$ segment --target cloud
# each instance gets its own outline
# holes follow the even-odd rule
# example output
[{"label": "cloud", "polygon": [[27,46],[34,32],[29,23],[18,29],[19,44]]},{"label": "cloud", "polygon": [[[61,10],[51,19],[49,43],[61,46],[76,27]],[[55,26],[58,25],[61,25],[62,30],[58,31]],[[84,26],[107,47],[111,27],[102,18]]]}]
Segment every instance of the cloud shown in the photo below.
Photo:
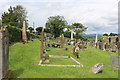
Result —
[{"label": "cloud", "polygon": [[104,33],[104,32],[108,33],[113,32],[117,32],[118,30],[118,26],[117,28],[118,20],[117,22],[118,16],[117,12],[118,13],[117,9],[118,5],[118,0],[2,0],[0,4],[0,15],[9,8],[10,4],[12,6],[19,5],[19,4],[24,6],[28,12],[29,27],[30,26],[32,26],[33,22],[35,22],[35,26],[38,27],[40,26],[45,27],[45,24],[49,16],[54,16],[59,15],[64,16],[66,20],[67,20],[69,24],[71,24],[75,22],[79,22],[88,27],[88,31],[87,29],[86,33]]}]

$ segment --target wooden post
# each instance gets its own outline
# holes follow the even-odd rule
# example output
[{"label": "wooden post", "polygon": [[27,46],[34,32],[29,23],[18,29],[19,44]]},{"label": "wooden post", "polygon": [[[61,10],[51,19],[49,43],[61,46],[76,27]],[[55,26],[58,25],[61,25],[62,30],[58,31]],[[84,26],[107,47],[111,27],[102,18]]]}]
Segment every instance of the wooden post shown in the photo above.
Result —
[{"label": "wooden post", "polygon": [[40,60],[43,60],[44,48],[44,28],[42,28],[41,37],[41,49],[40,56]]}]

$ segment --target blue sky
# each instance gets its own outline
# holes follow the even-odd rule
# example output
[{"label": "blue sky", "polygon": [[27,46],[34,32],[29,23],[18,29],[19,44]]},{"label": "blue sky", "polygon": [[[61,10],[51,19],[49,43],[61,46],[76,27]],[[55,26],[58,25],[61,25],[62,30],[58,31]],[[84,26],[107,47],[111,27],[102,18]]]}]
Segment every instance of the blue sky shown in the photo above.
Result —
[{"label": "blue sky", "polygon": [[32,26],[33,22],[35,23],[35,27],[44,27],[47,20],[49,16],[54,16],[59,15],[64,16],[68,23],[69,24],[73,24],[71,23],[77,22],[81,23],[89,28],[88,29],[85,33],[90,34],[97,33],[101,34],[102,33],[109,33],[113,32],[117,33],[118,31],[118,1],[120,0],[1,0],[0,3],[0,16],[1,16],[3,12],[8,11],[6,10],[10,7],[8,6],[23,5],[25,7],[28,13],[28,16],[29,26]]}]

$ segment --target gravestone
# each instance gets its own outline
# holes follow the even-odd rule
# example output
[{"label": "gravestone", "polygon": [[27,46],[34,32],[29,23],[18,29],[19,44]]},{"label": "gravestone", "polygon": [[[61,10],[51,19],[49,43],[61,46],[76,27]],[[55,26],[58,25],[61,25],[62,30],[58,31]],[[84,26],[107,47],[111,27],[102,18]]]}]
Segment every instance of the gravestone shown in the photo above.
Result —
[{"label": "gravestone", "polygon": [[91,68],[93,73],[97,74],[98,73],[101,71],[104,66],[103,63],[99,63],[97,64],[96,64]]},{"label": "gravestone", "polygon": [[73,30],[71,30],[71,36],[70,45],[73,46],[74,46],[73,34]]},{"label": "gravestone", "polygon": [[[39,64],[41,64],[44,61],[48,62],[48,60],[47,59],[50,57],[46,54],[46,48],[45,48],[45,35],[44,35],[44,28],[42,28],[42,32],[41,32],[41,52],[40,52],[40,61]],[[47,60],[47,61],[46,60]]]},{"label": "gravestone", "polygon": [[113,52],[115,51],[116,53],[116,44],[115,43],[111,43],[110,46],[110,51]]},{"label": "gravestone", "polygon": [[112,55],[111,54],[110,64],[111,66],[116,68],[120,70],[120,56]]},{"label": "gravestone", "polygon": [[120,42],[117,43],[117,48],[120,49]]},{"label": "gravestone", "polygon": [[73,48],[73,55],[75,55],[75,57],[79,58],[78,51],[80,50],[79,45],[77,42]]},{"label": "gravestone", "polygon": [[8,71],[8,63],[9,49],[9,38],[8,31],[7,27],[5,27],[1,30],[0,31],[0,80],[5,77]]},{"label": "gravestone", "polygon": [[41,48],[40,59],[43,60],[44,48],[44,28],[42,28],[41,37]]},{"label": "gravestone", "polygon": [[27,41],[26,30],[26,26],[25,21],[23,21],[23,25],[22,32],[22,40],[25,44]]},{"label": "gravestone", "polygon": [[62,33],[61,38],[61,46],[63,49],[64,45],[64,35]]},{"label": "gravestone", "polygon": [[96,34],[95,44],[94,47],[97,48],[97,45],[98,35]]},{"label": "gravestone", "polygon": [[108,51],[109,51],[109,44],[107,42],[105,45],[105,50]]},{"label": "gravestone", "polygon": [[104,50],[105,50],[105,43],[103,42],[99,42],[99,49]]}]

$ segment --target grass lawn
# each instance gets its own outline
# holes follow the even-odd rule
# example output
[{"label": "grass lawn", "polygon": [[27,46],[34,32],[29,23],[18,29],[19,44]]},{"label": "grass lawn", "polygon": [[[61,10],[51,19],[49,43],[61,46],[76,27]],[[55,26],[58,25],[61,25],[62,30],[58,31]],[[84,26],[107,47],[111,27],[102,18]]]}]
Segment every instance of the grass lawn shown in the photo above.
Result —
[{"label": "grass lawn", "polygon": [[[10,45],[9,63],[9,68],[13,71],[11,77],[12,78],[117,78],[118,76],[118,70],[110,66],[110,55],[117,55],[117,53],[110,53],[106,51],[104,51],[90,47],[89,46],[83,51],[79,51],[80,59],[75,59],[78,61],[85,66],[83,68],[77,67],[56,67],[42,66],[38,66],[40,54],[40,41],[38,40],[34,40],[33,42],[31,41],[27,44],[17,43],[11,46]],[[51,55],[69,56],[75,57],[71,54],[72,50],[72,47],[67,45],[64,46],[70,49],[67,50],[69,51],[61,50],[54,50],[57,48],[51,48],[53,47],[48,48],[48,52],[47,53]],[[70,59],[66,59],[50,58],[50,63],[48,64],[55,64],[72,65],[76,64],[75,62]],[[92,73],[90,70],[90,68],[96,64],[98,63],[102,63],[104,64],[104,68],[103,68],[101,73],[97,74]]]}]

